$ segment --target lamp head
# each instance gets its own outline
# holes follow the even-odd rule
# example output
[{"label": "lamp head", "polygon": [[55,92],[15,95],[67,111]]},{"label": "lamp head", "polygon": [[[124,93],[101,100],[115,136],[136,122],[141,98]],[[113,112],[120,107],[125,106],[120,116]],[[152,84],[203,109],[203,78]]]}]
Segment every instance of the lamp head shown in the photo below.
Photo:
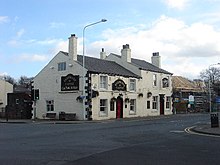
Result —
[{"label": "lamp head", "polygon": [[101,22],[106,22],[107,20],[106,19],[102,19]]}]

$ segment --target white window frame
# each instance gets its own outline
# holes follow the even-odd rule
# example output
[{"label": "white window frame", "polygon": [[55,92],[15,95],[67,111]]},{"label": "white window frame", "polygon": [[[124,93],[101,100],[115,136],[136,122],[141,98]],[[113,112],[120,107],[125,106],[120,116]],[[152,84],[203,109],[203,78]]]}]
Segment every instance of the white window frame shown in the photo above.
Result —
[{"label": "white window frame", "polygon": [[166,109],[170,109],[171,107],[171,96],[166,96]]},{"label": "white window frame", "polygon": [[108,84],[108,76],[102,75],[100,75],[100,84],[99,82],[100,89],[104,89],[107,90]]},{"label": "white window frame", "polygon": [[136,114],[136,99],[130,99],[130,114],[133,114],[131,115]]},{"label": "white window frame", "polygon": [[54,111],[54,100],[46,100],[46,108],[47,112],[50,112]]},{"label": "white window frame", "polygon": [[66,62],[62,62],[58,63],[58,71],[65,71],[66,69]]},{"label": "white window frame", "polygon": [[129,90],[132,91],[136,91],[136,80],[134,79],[129,79]]},{"label": "white window frame", "polygon": [[158,96],[153,96],[152,99],[152,109],[154,110],[158,110]]},{"label": "white window frame", "polygon": [[153,74],[153,87],[156,87],[157,85],[157,74]]},{"label": "white window frame", "polygon": [[99,110],[100,108],[99,113],[99,114],[102,118],[102,116],[108,116],[108,100],[106,99],[100,99],[99,108],[100,106]]}]

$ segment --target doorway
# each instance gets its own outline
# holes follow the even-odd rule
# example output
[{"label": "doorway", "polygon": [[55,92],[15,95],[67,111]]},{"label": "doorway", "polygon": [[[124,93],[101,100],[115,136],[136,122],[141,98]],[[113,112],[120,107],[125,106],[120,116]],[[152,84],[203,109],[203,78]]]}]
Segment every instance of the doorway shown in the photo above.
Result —
[{"label": "doorway", "polygon": [[123,118],[123,98],[119,96],[118,95],[116,102],[116,118]]},{"label": "doorway", "polygon": [[164,115],[164,107],[165,109],[164,104],[165,106],[164,99],[164,94],[160,94],[160,115]]}]

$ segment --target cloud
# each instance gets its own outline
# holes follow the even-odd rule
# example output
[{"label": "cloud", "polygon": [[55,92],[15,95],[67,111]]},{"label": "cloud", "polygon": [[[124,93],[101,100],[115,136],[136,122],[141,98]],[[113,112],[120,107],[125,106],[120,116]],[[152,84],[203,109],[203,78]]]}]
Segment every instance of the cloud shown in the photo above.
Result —
[{"label": "cloud", "polygon": [[22,37],[22,36],[25,32],[25,30],[23,28],[19,30],[16,34],[16,38],[18,39]]},{"label": "cloud", "polygon": [[143,59],[150,62],[152,53],[155,52],[160,52],[162,59],[162,67],[167,70],[175,74],[179,74],[186,75],[193,77],[198,76],[200,71],[209,65],[209,63],[213,61],[219,60],[220,50],[220,32],[214,29],[212,25],[207,24],[198,22],[199,23],[187,24],[182,20],[169,17],[163,15],[160,18],[153,22],[151,26],[145,26],[145,28],[138,26],[120,29],[108,29],[103,32],[103,40],[94,42],[87,46],[88,54],[96,54],[98,55],[101,48],[105,48],[107,53],[115,53],[119,54],[123,44],[129,44],[132,51],[132,57],[137,58]]},{"label": "cloud", "polygon": [[25,29],[21,28],[23,29],[21,29],[18,31],[17,32],[15,36],[13,38],[13,40],[12,38],[9,42],[8,40],[8,45],[12,46],[13,47],[17,47],[23,43],[23,42],[24,41],[20,40],[25,32]]},{"label": "cloud", "polygon": [[189,0],[164,0],[165,4],[170,8],[174,8],[180,10],[182,10],[189,4]]},{"label": "cloud", "polygon": [[57,29],[61,28],[65,26],[65,23],[59,22],[51,22],[49,25],[50,28],[54,28]]},{"label": "cloud", "polygon": [[0,25],[1,23],[5,23],[9,22],[9,17],[7,16],[0,16]]},{"label": "cloud", "polygon": [[48,55],[36,54],[23,54],[21,55],[17,58],[18,63],[19,62],[23,62],[25,61],[32,62],[43,62],[48,61]]}]

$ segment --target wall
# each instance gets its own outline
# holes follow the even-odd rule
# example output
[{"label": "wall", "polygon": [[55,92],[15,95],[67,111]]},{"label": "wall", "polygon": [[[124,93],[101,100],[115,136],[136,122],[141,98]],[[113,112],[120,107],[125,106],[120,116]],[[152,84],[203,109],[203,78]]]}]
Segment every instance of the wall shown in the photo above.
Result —
[{"label": "wall", "polygon": [[[82,113],[82,103],[79,102],[75,99],[79,96],[82,95],[82,76],[80,76],[80,82],[79,91],[73,92],[62,92],[61,89],[61,77],[70,74],[70,73],[74,75],[82,75],[82,67],[76,62],[72,60],[69,56],[64,54],[60,51],[48,64],[34,79],[34,88],[36,89],[40,89],[40,99],[36,101],[36,117],[41,119],[44,118],[47,112],[46,107],[46,100],[54,100],[54,110],[58,115],[60,111],[61,112],[72,113],[76,113],[77,119],[81,120],[82,118],[83,120]],[[60,63],[61,62],[66,62],[66,70],[64,71],[58,71],[58,63]]]},{"label": "wall", "polygon": [[[99,82],[100,76],[104,74],[93,74],[92,77],[92,84],[93,88],[94,86],[97,88],[93,89],[99,92],[99,96],[95,98],[92,99],[92,112],[93,110],[92,116],[93,120],[97,120],[112,119],[116,118],[116,102],[115,105],[114,111],[110,111],[110,102],[111,98],[115,97],[116,98],[120,95],[118,94],[122,94],[123,102],[123,118],[135,117],[142,116],[142,103],[141,100],[143,99],[138,97],[138,92],[136,91],[129,91],[129,80],[130,78],[126,78],[121,76],[111,76],[105,75],[103,76],[108,76],[108,89],[106,90],[100,89],[99,86],[100,80]],[[112,90],[112,84],[119,79],[120,79],[124,81],[127,86],[127,91],[120,91]],[[100,99],[107,99],[108,101],[108,109],[107,116],[100,116]],[[136,99],[137,103],[136,110],[136,114],[130,114],[130,103],[126,103],[127,104],[127,108],[125,108],[125,102],[125,98],[134,99]],[[136,79],[136,82],[136,83],[140,80]],[[135,79],[136,78],[132,78],[133,79]]]},{"label": "wall", "polygon": [[7,93],[12,93],[13,91],[13,85],[3,80],[0,80],[0,112],[4,111],[5,108],[7,104]]}]

